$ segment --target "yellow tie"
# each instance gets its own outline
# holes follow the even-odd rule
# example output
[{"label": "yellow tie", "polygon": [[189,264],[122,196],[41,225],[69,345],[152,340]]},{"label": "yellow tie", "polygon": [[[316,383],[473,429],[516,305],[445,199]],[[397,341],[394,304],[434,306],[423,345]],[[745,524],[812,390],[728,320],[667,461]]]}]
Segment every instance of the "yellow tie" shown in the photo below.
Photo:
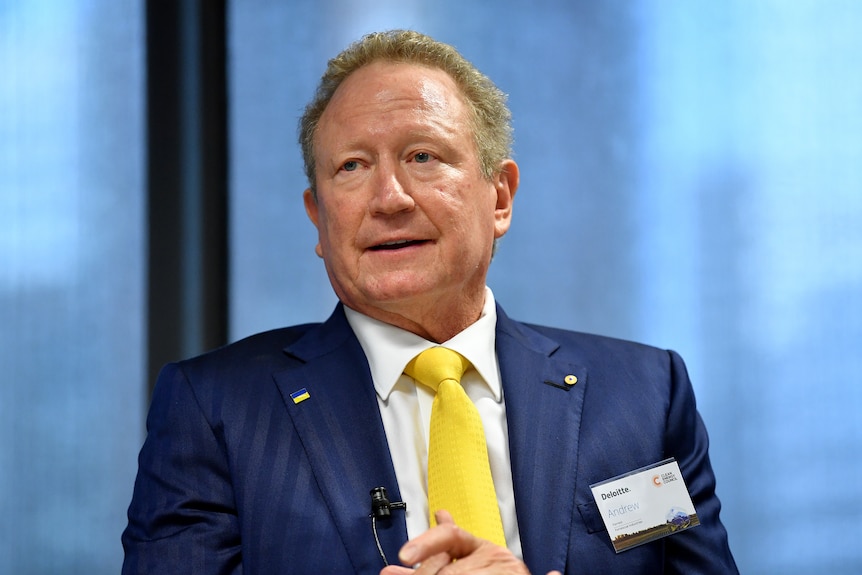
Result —
[{"label": "yellow tie", "polygon": [[428,490],[431,525],[436,523],[434,513],[441,508],[449,511],[457,525],[476,536],[502,546],[506,546],[498,504],[491,475],[483,427],[478,411],[460,384],[461,375],[471,366],[469,361],[455,351],[442,347],[433,347],[419,354],[406,366],[404,373],[436,392],[431,414],[428,463]]}]

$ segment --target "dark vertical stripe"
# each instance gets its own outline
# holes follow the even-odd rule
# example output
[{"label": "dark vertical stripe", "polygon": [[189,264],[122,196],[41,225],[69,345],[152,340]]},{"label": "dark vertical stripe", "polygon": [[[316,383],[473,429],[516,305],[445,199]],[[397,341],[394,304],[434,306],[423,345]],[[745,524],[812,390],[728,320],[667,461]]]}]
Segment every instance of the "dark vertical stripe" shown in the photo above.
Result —
[{"label": "dark vertical stripe", "polygon": [[152,384],[159,369],[165,362],[193,355],[226,342],[228,331],[227,105],[226,86],[226,29],[224,0],[161,0],[147,3],[148,223],[149,237],[148,278],[148,379]]}]

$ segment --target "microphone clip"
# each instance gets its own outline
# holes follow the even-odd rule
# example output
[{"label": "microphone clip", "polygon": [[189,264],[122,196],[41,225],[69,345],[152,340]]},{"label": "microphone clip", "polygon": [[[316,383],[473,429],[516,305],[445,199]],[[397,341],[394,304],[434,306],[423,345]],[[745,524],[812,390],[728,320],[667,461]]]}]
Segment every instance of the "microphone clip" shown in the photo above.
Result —
[{"label": "microphone clip", "polygon": [[396,509],[402,509],[406,510],[406,502],[390,502],[387,494],[386,487],[374,487],[370,492],[371,500],[371,512],[370,517],[377,519],[387,519],[391,517],[391,510]]},{"label": "microphone clip", "polygon": [[385,487],[374,487],[370,492],[371,500],[371,512],[369,516],[371,519],[373,535],[379,553],[385,566],[390,565],[380,543],[377,531],[377,520],[382,519],[391,519],[391,510],[398,509],[406,510],[406,502],[390,502]]}]

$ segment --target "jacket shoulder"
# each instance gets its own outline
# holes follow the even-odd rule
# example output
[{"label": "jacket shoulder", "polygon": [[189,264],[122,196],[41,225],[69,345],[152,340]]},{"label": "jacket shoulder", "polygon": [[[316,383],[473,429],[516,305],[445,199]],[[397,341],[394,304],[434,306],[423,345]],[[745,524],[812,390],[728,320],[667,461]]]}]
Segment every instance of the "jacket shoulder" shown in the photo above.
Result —
[{"label": "jacket shoulder", "polygon": [[589,360],[594,361],[599,358],[606,357],[623,357],[628,360],[649,359],[667,361],[669,355],[676,355],[675,352],[644,343],[614,337],[535,324],[514,322],[523,332],[537,334],[555,343],[557,347],[551,355],[571,357],[573,361],[583,362]]},{"label": "jacket shoulder", "polygon": [[270,330],[254,334],[191,358],[176,362],[184,369],[194,371],[207,368],[221,370],[226,368],[235,369],[238,365],[248,369],[255,364],[266,365],[271,370],[273,366],[284,362],[285,350],[322,324],[316,323],[304,324]]}]

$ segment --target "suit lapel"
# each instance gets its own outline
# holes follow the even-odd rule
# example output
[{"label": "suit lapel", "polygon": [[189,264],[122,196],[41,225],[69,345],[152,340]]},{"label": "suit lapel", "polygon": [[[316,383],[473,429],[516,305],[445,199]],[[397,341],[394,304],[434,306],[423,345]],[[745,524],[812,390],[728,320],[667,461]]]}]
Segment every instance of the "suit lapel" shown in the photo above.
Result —
[{"label": "suit lapel", "polygon": [[[366,358],[339,305],[329,320],[284,351],[300,361],[293,367],[274,375],[294,427],[310,462],[314,478],[327,503],[327,509],[357,572],[377,572],[382,564],[371,529],[369,490],[380,485],[386,487],[391,501],[401,500]],[[511,321],[498,306],[497,348],[506,405],[516,508],[525,563],[531,571],[543,573],[565,565],[575,504],[574,495],[580,423],[587,376],[585,367],[554,359],[557,343],[523,325]],[[389,561],[395,561],[399,549],[407,540],[405,514],[395,511],[392,519],[377,523],[380,543]],[[304,388],[309,398],[296,403],[291,396]],[[574,386],[565,381],[568,374],[578,378]]]},{"label": "suit lapel", "polygon": [[524,560],[533,574],[565,567],[572,520],[575,509],[575,486],[579,433],[587,375],[584,367],[555,359],[553,355],[558,346],[555,342],[521,324],[511,321],[498,306],[497,349],[505,398],[516,507]]},{"label": "suit lapel", "polygon": [[[400,495],[366,358],[345,317],[340,304],[328,321],[284,351],[299,360],[296,367],[275,374],[275,380],[284,399],[287,410],[310,462],[314,478],[327,503],[328,510],[357,572],[377,572],[383,565],[373,536],[370,515],[370,489],[380,486],[386,487],[391,501],[400,501]],[[403,513],[396,511],[390,520],[378,521],[377,526],[380,543],[388,559],[394,561],[400,548],[407,540],[406,521]],[[292,396],[302,397],[303,388],[309,397],[296,402]]]}]

